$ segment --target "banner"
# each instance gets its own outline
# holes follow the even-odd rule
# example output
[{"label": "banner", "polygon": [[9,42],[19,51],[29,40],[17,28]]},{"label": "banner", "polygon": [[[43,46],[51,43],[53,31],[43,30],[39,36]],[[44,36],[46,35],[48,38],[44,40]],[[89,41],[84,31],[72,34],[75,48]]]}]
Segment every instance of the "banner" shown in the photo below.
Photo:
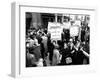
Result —
[{"label": "banner", "polygon": [[63,27],[65,29],[69,29],[71,25],[71,23],[69,22],[63,22],[62,28]]},{"label": "banner", "polygon": [[71,37],[78,36],[79,32],[79,26],[74,25],[76,26],[71,26],[70,29],[70,35]]},{"label": "banner", "polygon": [[48,24],[48,31],[51,35],[51,39],[54,40],[61,40],[61,36],[62,30],[63,29],[60,23],[50,22]]},{"label": "banner", "polygon": [[75,20],[75,23],[72,25],[75,25],[81,27],[81,21],[79,20]]}]

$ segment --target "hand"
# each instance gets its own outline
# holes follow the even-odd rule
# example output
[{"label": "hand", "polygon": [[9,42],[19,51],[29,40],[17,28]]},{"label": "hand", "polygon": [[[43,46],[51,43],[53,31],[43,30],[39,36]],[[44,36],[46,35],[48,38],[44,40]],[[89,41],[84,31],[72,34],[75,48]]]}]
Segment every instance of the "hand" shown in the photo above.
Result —
[{"label": "hand", "polygon": [[72,54],[76,51],[74,50],[70,53]]},{"label": "hand", "polygon": [[83,47],[81,47],[80,50],[83,51]]}]

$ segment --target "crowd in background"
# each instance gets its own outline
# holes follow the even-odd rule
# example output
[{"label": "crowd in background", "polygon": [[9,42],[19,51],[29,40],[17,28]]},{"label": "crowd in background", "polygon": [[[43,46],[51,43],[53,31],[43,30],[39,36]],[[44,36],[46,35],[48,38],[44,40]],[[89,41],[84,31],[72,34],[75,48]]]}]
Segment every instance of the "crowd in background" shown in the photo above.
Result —
[{"label": "crowd in background", "polygon": [[78,34],[78,36],[71,37],[70,34],[70,30],[68,29],[63,29],[63,31],[61,35],[62,36],[61,40],[52,40],[51,37],[50,32],[49,34],[47,28],[41,28],[39,29],[31,28],[26,31],[26,67],[33,67],[37,66],[36,67],[48,66],[65,65],[76,65],[85,64],[89,64],[90,44],[89,46],[90,40],[90,29],[88,25],[89,24],[83,24],[82,22],[81,27],[81,32],[80,37],[81,35],[80,39]]}]

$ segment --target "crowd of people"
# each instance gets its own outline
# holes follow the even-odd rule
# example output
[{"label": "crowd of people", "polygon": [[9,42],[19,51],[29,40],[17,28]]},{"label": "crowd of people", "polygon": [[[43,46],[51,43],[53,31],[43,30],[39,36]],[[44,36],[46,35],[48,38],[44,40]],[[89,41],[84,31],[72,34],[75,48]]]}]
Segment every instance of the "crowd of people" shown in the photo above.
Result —
[{"label": "crowd of people", "polygon": [[79,36],[77,36],[71,37],[70,35],[70,31],[65,29],[63,29],[63,31],[61,35],[62,35],[62,39],[60,40],[52,40],[50,34],[49,32],[48,34],[47,28],[44,28],[36,30],[35,28],[31,28],[26,31],[26,67],[36,67],[41,66],[39,67],[48,66],[65,65],[76,65],[85,64],[89,64],[89,56],[90,52],[89,47],[90,46],[89,43],[89,27],[87,26],[84,27],[86,28],[81,28],[81,37],[79,40]]},{"label": "crowd of people", "polygon": [[49,33],[47,28],[44,28],[42,27],[38,29],[33,28],[33,27],[26,30],[26,67],[39,67],[48,66],[65,65],[76,65],[89,64],[90,60],[89,62],[90,52],[90,27],[89,27],[87,22],[86,21],[82,21],[84,22],[81,22],[80,33],[76,36],[71,36],[70,34],[70,30],[68,29],[64,29],[63,27],[63,30],[61,34],[61,40],[52,40],[51,37],[51,33]]}]

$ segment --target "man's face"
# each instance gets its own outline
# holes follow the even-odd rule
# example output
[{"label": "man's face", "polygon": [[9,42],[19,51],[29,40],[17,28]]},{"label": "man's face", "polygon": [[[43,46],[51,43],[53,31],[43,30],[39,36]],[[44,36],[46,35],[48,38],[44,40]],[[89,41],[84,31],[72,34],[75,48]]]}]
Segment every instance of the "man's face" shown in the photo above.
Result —
[{"label": "man's face", "polygon": [[65,42],[64,45],[64,49],[68,48],[67,44]]},{"label": "man's face", "polygon": [[55,47],[56,44],[56,41],[52,41],[52,43]]},{"label": "man's face", "polygon": [[68,19],[66,19],[66,22],[68,22]]},{"label": "man's face", "polygon": [[36,37],[35,35],[32,36],[34,40]]},{"label": "man's face", "polygon": [[73,41],[71,38],[69,42],[70,44],[70,46],[73,42]]}]

